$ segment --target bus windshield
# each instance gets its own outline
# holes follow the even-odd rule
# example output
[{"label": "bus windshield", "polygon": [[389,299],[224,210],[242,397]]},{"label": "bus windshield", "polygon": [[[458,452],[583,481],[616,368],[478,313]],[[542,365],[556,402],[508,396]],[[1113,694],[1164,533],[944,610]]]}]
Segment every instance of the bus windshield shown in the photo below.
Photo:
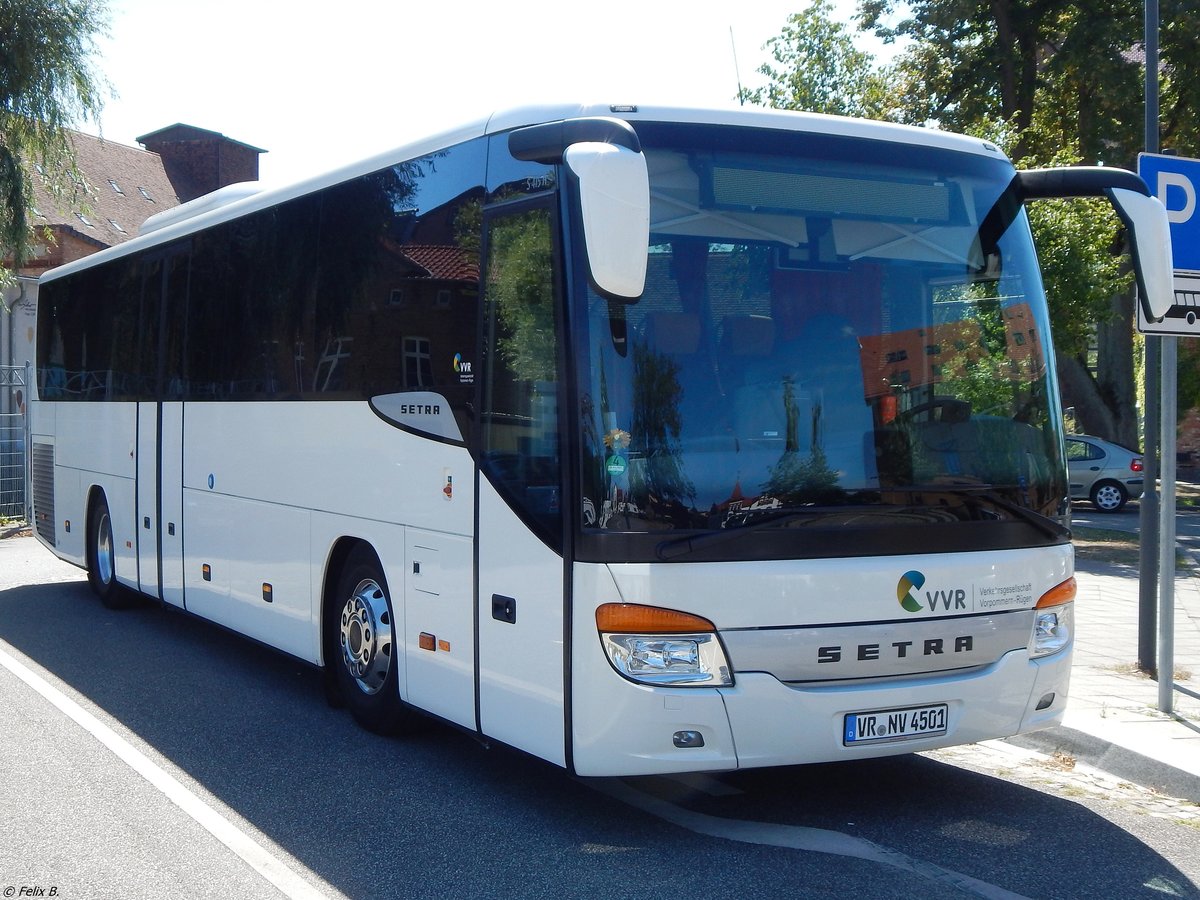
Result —
[{"label": "bus windshield", "polygon": [[1063,543],[1067,492],[1046,305],[1027,221],[1011,192],[1012,166],[1000,157],[834,136],[638,123],[650,168],[651,232],[646,292],[629,305],[580,291],[576,302],[582,556],[633,559],[846,556]]}]

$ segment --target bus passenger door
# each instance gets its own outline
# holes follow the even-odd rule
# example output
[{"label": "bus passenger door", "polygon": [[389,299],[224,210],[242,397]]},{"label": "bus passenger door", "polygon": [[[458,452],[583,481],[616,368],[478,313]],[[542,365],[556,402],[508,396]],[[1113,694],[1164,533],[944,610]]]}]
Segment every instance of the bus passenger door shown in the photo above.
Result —
[{"label": "bus passenger door", "polygon": [[143,359],[157,360],[154,370],[143,373],[148,391],[160,399],[138,403],[137,430],[137,545],[139,588],[143,593],[183,607],[183,530],[182,501],[183,405],[184,381],[181,377],[188,266],[187,245],[177,245],[146,261],[142,276],[143,331],[139,336]]},{"label": "bus passenger door", "polygon": [[160,584],[162,600],[178,607],[184,607],[183,584],[183,507],[182,500],[184,404],[180,402],[161,403],[160,450],[159,544],[161,561]]},{"label": "bus passenger door", "polygon": [[142,592],[177,606],[183,606],[182,513],[182,456],[183,404],[179,402],[162,403],[142,402],[138,404],[137,477],[137,515],[139,587]]},{"label": "bus passenger door", "polygon": [[137,418],[137,530],[138,583],[142,593],[159,598],[158,484],[159,450],[158,440],[160,403],[155,402],[139,402]]},{"label": "bus passenger door", "polygon": [[485,308],[477,546],[478,700],[481,732],[561,765],[565,765],[564,674],[564,564],[562,552],[561,463],[558,423],[557,287],[553,206],[534,200],[485,217]]}]

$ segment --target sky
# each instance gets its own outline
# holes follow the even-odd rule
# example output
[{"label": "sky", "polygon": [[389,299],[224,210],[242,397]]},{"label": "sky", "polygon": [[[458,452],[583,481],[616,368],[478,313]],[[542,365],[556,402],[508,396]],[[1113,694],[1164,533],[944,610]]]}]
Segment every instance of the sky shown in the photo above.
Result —
[{"label": "sky", "polygon": [[[755,70],[770,58],[763,46],[807,0],[567,0],[557,4],[524,0],[337,0],[317,5],[278,0],[109,0],[110,35],[98,42],[97,68],[117,94],[106,102],[99,124],[81,123],[81,129],[133,147],[137,137],[179,122],[201,127],[268,151],[259,159],[263,181],[280,184],[311,176],[484,117],[494,110],[550,101],[718,106],[734,103],[739,82],[750,88],[765,82]],[[839,18],[849,21],[856,0],[833,0]],[[865,35],[860,47],[882,54],[882,45]]]}]

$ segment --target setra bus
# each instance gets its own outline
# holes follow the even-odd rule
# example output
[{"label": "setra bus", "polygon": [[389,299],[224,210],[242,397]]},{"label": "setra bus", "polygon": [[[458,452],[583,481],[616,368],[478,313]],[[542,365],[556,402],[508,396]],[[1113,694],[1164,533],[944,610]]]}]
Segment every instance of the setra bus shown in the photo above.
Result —
[{"label": "setra bus", "polygon": [[92,588],[112,607],[144,594],[316,665],[363,726],[395,733],[428,715],[589,776],[715,770],[882,756],[1010,735],[1058,723],[1067,699],[1072,643],[1073,562],[1060,407],[1046,304],[1023,203],[1042,196],[1108,195],[1130,230],[1143,303],[1153,319],[1170,305],[1165,211],[1134,174],[1102,168],[1020,172],[989,142],[930,130],[792,112],[581,106],[518,109],[284,190],[233,186],[149,218],[136,239],[47,273],[40,284],[30,466],[35,534],[57,555],[86,569]]}]

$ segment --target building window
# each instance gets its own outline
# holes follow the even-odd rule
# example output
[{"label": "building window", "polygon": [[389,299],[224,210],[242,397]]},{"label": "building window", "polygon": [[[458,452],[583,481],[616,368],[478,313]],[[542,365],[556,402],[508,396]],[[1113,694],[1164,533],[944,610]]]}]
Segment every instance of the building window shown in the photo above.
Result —
[{"label": "building window", "polygon": [[391,307],[402,307],[404,304],[404,292],[403,288],[393,288],[390,292],[388,299],[388,305]]},{"label": "building window", "polygon": [[95,227],[93,223],[82,213],[76,212],[75,214],[78,219],[86,226],[91,227]]},{"label": "building window", "polygon": [[127,234],[126,230],[118,223],[109,217],[108,221],[111,227],[116,231],[121,234]]},{"label": "building window", "polygon": [[451,304],[451,290],[446,288],[437,290],[435,305],[435,309],[448,309]]},{"label": "building window", "polygon": [[107,179],[110,186],[116,194],[124,196],[124,193],[117,182],[113,179]]},{"label": "building window", "polygon": [[146,188],[139,186],[138,190],[145,200],[151,202],[155,202],[153,198]]},{"label": "building window", "polygon": [[422,337],[405,337],[403,343],[403,383],[406,388],[430,387],[433,383],[431,352],[429,339]]}]

